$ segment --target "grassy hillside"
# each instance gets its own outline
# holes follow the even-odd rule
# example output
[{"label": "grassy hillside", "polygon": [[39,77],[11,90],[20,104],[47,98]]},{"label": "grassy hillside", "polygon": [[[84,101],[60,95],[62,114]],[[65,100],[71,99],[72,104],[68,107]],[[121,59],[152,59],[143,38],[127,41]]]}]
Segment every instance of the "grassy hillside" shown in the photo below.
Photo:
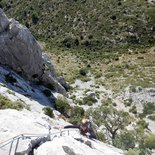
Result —
[{"label": "grassy hillside", "polygon": [[58,47],[77,48],[88,51],[110,51],[109,47],[115,47],[114,51],[117,51],[121,48],[115,49],[115,48],[119,46],[124,46],[147,45],[155,42],[155,4],[151,4],[146,0],[90,0],[23,0],[0,0],[0,5],[5,11],[9,17],[13,17],[18,20],[23,24],[27,26],[38,39],[50,43],[50,45]]}]

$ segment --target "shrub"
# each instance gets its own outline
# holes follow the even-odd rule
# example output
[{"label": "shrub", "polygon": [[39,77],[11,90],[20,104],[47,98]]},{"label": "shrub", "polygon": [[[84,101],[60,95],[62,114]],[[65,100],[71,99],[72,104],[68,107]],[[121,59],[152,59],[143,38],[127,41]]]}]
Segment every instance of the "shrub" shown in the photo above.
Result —
[{"label": "shrub", "polygon": [[139,126],[143,128],[143,129],[148,128],[148,124],[145,120],[141,119],[136,123],[139,125]]},{"label": "shrub", "polygon": [[112,104],[112,99],[110,98],[106,99],[108,100],[103,101],[102,105],[104,106],[108,106]]},{"label": "shrub", "polygon": [[132,102],[132,98],[128,98],[130,99],[126,99],[124,102],[124,105],[127,106],[131,106]]},{"label": "shrub", "polygon": [[88,70],[85,68],[81,68],[79,71],[80,75],[85,76],[87,75]]},{"label": "shrub", "polygon": [[69,117],[69,122],[73,124],[77,124],[81,121],[81,117],[82,119],[85,113],[84,109],[82,107],[76,106],[74,107],[72,107],[71,112],[70,119]]},{"label": "shrub", "polygon": [[83,104],[86,104],[90,106],[94,104],[94,102],[95,104],[97,100],[93,97],[91,96],[87,96],[83,98]]},{"label": "shrub", "polygon": [[114,102],[111,104],[116,107],[118,105]]},{"label": "shrub", "polygon": [[106,140],[105,136],[103,132],[98,132],[100,131],[96,132],[96,135],[97,139],[103,142],[107,141]]},{"label": "shrub", "polygon": [[32,22],[33,24],[37,24],[39,19],[36,13],[33,13],[32,16]]},{"label": "shrub", "polygon": [[81,120],[81,118],[79,117],[70,117],[69,122],[72,124],[77,125]]},{"label": "shrub", "polygon": [[76,46],[80,45],[79,44],[79,40],[76,38],[74,38],[70,36],[66,37],[62,42],[62,43],[65,47],[70,48]]},{"label": "shrub", "polygon": [[135,148],[133,149],[130,148],[127,152],[126,155],[140,155],[140,150]]},{"label": "shrub", "polygon": [[81,117],[79,118],[83,117],[85,112],[83,108],[78,106],[76,106],[72,108],[71,113],[71,117]]},{"label": "shrub", "polygon": [[133,131],[126,131],[122,133],[121,134],[116,136],[116,137],[113,141],[113,145],[124,150],[128,150],[130,148],[134,148],[135,147],[135,143],[136,141],[135,137],[133,133]]},{"label": "shrub", "polygon": [[151,155],[151,154],[150,150],[149,150],[145,148],[136,148],[132,149],[129,149],[125,155]]},{"label": "shrub", "polygon": [[41,110],[43,110],[45,115],[47,115],[52,118],[54,118],[53,109],[52,109],[49,107],[45,107]]},{"label": "shrub", "polygon": [[137,114],[137,109],[135,105],[134,104],[131,108],[130,110],[129,108],[129,112],[132,112],[133,114]]},{"label": "shrub", "polygon": [[139,57],[136,58],[138,59],[144,59],[144,57],[143,56],[139,56]]},{"label": "shrub", "polygon": [[95,75],[95,78],[99,78],[102,77],[102,73],[101,72],[97,72]]},{"label": "shrub", "polygon": [[143,115],[145,116],[149,114],[152,114],[155,110],[155,104],[153,103],[146,103],[143,107]]},{"label": "shrub", "polygon": [[55,104],[56,102],[56,110],[57,110],[64,115],[64,116],[69,117],[71,108],[70,105],[69,105],[67,100],[61,97],[59,97],[58,99],[57,97]]},{"label": "shrub", "polygon": [[134,93],[137,92],[136,87],[134,86],[130,86],[130,91]]},{"label": "shrub", "polygon": [[154,121],[155,121],[155,115],[152,115],[148,116],[148,118]]},{"label": "shrub", "polygon": [[151,149],[155,149],[155,135],[151,134],[152,135],[147,136],[145,140],[144,139],[145,147]]},{"label": "shrub", "polygon": [[76,99],[75,102],[80,105],[83,105],[83,101],[80,99]]},{"label": "shrub", "polygon": [[21,104],[21,102],[13,102],[5,97],[1,95],[0,96],[0,109],[15,109],[20,110],[24,108],[24,105]]}]

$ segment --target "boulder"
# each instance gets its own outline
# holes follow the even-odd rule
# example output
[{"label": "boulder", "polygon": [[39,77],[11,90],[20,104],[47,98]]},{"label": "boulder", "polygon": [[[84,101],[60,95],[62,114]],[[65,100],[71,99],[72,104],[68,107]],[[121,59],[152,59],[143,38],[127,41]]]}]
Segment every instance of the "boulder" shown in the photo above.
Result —
[{"label": "boulder", "polygon": [[0,63],[4,65],[6,65],[13,69],[15,71],[22,74],[25,77],[32,81],[40,81],[45,85],[53,85],[54,90],[65,95],[66,95],[66,91],[64,87],[58,82],[54,66],[51,62],[49,58],[46,54],[42,54],[42,51],[40,46],[34,37],[31,33],[28,28],[20,24],[20,23],[13,19],[8,19],[6,15],[4,13],[2,9],[0,9],[0,59]]}]

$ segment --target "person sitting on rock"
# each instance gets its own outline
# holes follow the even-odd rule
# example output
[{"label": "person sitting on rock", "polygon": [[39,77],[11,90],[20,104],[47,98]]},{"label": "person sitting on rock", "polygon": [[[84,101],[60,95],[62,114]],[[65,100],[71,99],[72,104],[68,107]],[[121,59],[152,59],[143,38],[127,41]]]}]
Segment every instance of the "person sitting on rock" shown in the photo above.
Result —
[{"label": "person sitting on rock", "polygon": [[92,127],[92,125],[90,121],[87,119],[85,118],[84,117],[79,125],[68,125],[63,127],[64,129],[71,128],[78,128],[80,130],[80,134],[81,134],[87,137],[88,138],[92,139],[96,139],[96,135]]}]

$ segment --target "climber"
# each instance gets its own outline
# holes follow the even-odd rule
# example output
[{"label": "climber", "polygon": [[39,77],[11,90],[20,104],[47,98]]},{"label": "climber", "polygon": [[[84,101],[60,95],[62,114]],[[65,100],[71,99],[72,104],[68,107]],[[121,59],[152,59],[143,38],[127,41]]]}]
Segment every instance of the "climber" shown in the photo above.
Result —
[{"label": "climber", "polygon": [[80,133],[88,138],[92,139],[96,139],[96,135],[92,127],[92,125],[90,121],[87,119],[85,118],[84,117],[79,125],[68,125],[63,127],[64,129],[71,128],[78,128],[80,131]]}]

